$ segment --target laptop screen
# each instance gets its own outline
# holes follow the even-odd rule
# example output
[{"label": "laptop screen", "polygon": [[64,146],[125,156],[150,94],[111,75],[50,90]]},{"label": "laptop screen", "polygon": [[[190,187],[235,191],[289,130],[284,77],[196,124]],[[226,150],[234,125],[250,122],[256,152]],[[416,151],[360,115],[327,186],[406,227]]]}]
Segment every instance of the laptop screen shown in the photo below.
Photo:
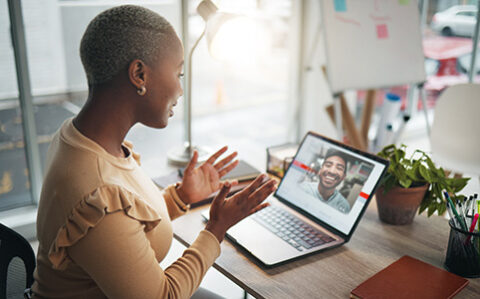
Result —
[{"label": "laptop screen", "polygon": [[306,136],[299,148],[295,157],[280,184],[275,195],[286,201],[348,236],[361,216],[382,175],[389,163],[375,156],[351,148],[337,142],[310,132]]}]

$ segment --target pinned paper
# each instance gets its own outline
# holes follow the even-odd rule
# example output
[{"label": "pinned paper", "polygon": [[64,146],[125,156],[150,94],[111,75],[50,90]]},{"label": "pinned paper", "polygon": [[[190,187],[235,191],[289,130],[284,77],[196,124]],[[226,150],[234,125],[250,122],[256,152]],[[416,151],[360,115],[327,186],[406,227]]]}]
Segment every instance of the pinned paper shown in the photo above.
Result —
[{"label": "pinned paper", "polygon": [[334,8],[336,12],[345,12],[347,11],[346,0],[334,0]]},{"label": "pinned paper", "polygon": [[376,26],[377,36],[378,39],[384,39],[388,38],[388,29],[386,24],[380,24]]},{"label": "pinned paper", "polygon": [[409,5],[410,0],[398,0],[399,4],[402,5]]}]

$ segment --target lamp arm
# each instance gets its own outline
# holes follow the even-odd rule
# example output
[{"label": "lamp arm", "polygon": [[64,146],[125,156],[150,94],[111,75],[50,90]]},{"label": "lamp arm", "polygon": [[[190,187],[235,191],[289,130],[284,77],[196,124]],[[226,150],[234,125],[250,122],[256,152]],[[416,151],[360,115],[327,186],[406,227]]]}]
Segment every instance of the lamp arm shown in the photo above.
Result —
[{"label": "lamp arm", "polygon": [[202,33],[191,48],[188,58],[188,69],[186,73],[187,94],[186,101],[186,130],[187,148],[190,158],[193,154],[192,135],[192,77],[192,59],[194,51],[205,34],[206,30],[206,24]]}]

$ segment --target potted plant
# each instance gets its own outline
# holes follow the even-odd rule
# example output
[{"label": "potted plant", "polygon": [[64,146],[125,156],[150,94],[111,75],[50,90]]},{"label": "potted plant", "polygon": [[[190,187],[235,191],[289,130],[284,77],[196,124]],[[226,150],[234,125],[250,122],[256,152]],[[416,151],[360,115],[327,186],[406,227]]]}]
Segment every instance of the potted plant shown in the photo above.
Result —
[{"label": "potted plant", "polygon": [[429,156],[424,152],[420,150],[415,150],[411,156],[407,157],[405,151],[407,147],[403,144],[398,148],[394,144],[384,147],[377,155],[390,161],[390,165],[385,176],[381,180],[379,188],[376,193],[376,199],[380,219],[385,222],[392,224],[408,224],[412,222],[418,207],[420,207],[419,214],[426,210],[429,218],[436,210],[440,216],[446,212],[446,201],[443,197],[442,190],[446,190],[455,202],[464,196],[456,194],[464,188],[470,178],[448,178],[444,171],[441,167],[437,168]]}]

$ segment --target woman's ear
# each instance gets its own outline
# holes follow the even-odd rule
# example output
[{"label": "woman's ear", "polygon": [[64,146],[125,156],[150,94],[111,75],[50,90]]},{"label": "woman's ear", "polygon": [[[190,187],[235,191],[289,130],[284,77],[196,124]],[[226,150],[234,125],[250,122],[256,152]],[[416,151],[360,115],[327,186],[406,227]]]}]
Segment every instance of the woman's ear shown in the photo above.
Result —
[{"label": "woman's ear", "polygon": [[130,82],[134,85],[136,89],[141,89],[139,88],[145,87],[147,79],[147,73],[146,75],[147,67],[146,65],[142,60],[136,59],[130,63],[128,70],[128,74]]}]

